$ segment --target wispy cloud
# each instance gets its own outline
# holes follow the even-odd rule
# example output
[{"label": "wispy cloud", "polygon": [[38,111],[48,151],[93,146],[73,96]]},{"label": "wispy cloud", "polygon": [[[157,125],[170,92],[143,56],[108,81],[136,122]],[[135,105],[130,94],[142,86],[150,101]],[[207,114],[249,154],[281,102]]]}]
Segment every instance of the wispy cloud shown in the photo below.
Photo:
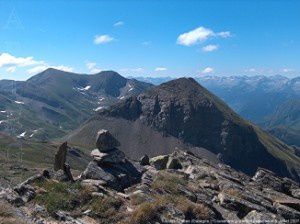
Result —
[{"label": "wispy cloud", "polygon": [[211,67],[205,67],[207,68],[203,69],[201,73],[204,74],[206,74],[214,72],[214,69]]},{"label": "wispy cloud", "polygon": [[177,39],[177,44],[186,46],[190,46],[203,42],[209,38],[213,37],[217,37],[226,38],[231,36],[231,33],[228,31],[215,32],[212,30],[211,29],[200,26],[200,27],[185,33],[179,35]]},{"label": "wispy cloud", "polygon": [[137,68],[123,68],[118,71],[122,72],[142,72],[145,70],[143,68],[139,67]]},{"label": "wispy cloud", "polygon": [[124,24],[124,22],[123,21],[119,21],[115,23],[112,25],[115,27],[123,26]]},{"label": "wispy cloud", "polygon": [[5,70],[9,73],[12,73],[16,71],[16,67],[14,66],[10,67],[9,67]]},{"label": "wispy cloud", "polygon": [[94,43],[97,45],[110,43],[111,42],[115,40],[114,38],[106,34],[104,35],[96,35],[94,39]]},{"label": "wispy cloud", "polygon": [[68,66],[62,65],[51,65],[41,60],[42,61],[35,60],[33,56],[25,57],[19,57],[12,55],[8,53],[1,53],[0,56],[0,68],[6,68],[6,72],[10,73],[14,73],[18,68],[24,68],[28,70],[24,70],[29,74],[36,74],[51,67],[56,69],[70,72],[73,71],[73,68]]},{"label": "wispy cloud", "polygon": [[283,70],[282,68],[282,72],[287,73],[294,72],[294,69],[288,68],[284,68]]},{"label": "wispy cloud", "polygon": [[67,72],[72,72],[74,69],[71,67],[62,65],[54,66],[49,65],[45,64],[41,65],[39,65],[27,70],[27,73],[33,75],[31,74],[36,74],[41,72],[49,68],[52,68],[60,70]]},{"label": "wispy cloud", "polygon": [[248,68],[250,69],[245,69],[245,72],[249,72],[254,73],[252,72],[257,72],[257,69],[253,68]]},{"label": "wispy cloud", "polygon": [[206,52],[210,52],[218,50],[219,46],[218,48],[218,45],[206,45],[208,46],[204,46],[202,49],[202,51]]},{"label": "wispy cloud", "polygon": [[102,69],[98,68],[96,63],[92,62],[88,62],[87,61],[86,66],[89,71],[89,72],[95,74],[93,73],[98,73],[102,71]]},{"label": "wispy cloud", "polygon": [[156,70],[154,71],[166,71],[168,69],[164,67],[158,67],[154,69]]},{"label": "wispy cloud", "polygon": [[151,44],[151,42],[149,41],[145,41],[141,43],[143,44],[141,45],[147,46]]},{"label": "wispy cloud", "polygon": [[0,68],[3,67],[24,67],[34,65],[39,63],[32,58],[34,57],[16,57],[8,53],[3,53],[1,54],[0,55]]}]

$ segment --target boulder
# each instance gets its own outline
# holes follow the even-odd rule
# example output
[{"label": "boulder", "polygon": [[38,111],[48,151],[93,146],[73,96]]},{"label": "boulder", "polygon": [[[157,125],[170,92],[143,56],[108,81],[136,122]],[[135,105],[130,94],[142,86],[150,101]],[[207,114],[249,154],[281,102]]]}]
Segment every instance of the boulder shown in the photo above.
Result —
[{"label": "boulder", "polygon": [[0,199],[3,199],[14,205],[18,207],[24,205],[24,201],[23,200],[19,195],[19,194],[12,189],[10,188],[5,188],[0,191]]},{"label": "boulder", "polygon": [[91,157],[92,156],[94,161],[96,161],[100,164],[108,164],[113,163],[111,164],[121,163],[125,161],[125,154],[121,151],[115,148],[115,149],[109,151],[105,153],[104,152],[100,152],[98,149],[94,149],[91,153]]},{"label": "boulder", "polygon": [[276,223],[277,220],[278,222],[278,218],[274,214],[266,212],[259,212],[254,210],[250,212],[243,218],[244,223],[250,224],[257,223],[263,224]]},{"label": "boulder", "polygon": [[101,129],[97,134],[96,143],[96,147],[102,152],[106,152],[111,150],[119,146],[120,146],[120,144],[118,140],[114,138],[108,130]]},{"label": "boulder", "polygon": [[149,161],[149,157],[146,155],[144,155],[140,160],[140,165],[144,166],[149,165],[150,165]]},{"label": "boulder", "polygon": [[171,157],[168,159],[167,165],[166,163],[166,168],[169,169],[182,169],[182,166],[179,160],[179,159]]},{"label": "boulder", "polygon": [[14,188],[14,191],[16,191],[25,203],[28,202],[33,199],[36,195],[35,189],[30,185],[25,184],[21,184]]},{"label": "boulder", "polygon": [[115,190],[120,191],[137,183],[140,181],[142,173],[138,166],[136,166],[132,163],[126,160],[124,163],[118,163],[114,164],[112,163],[107,165],[99,164],[95,161],[90,162],[87,167],[85,171],[81,174],[81,179],[85,180],[86,179],[101,180],[102,184]]},{"label": "boulder", "polygon": [[161,156],[157,156],[150,159],[150,164],[153,166],[158,170],[166,169],[167,164],[169,159],[169,155],[159,155]]},{"label": "boulder", "polygon": [[227,193],[222,192],[218,194],[218,199],[221,206],[225,208],[230,210],[237,211],[237,216],[240,218],[242,218],[251,211],[254,210],[261,211],[265,211],[266,209],[262,206],[252,203],[241,198],[227,194]]},{"label": "boulder", "polygon": [[260,168],[259,167],[252,179],[257,183],[259,183],[262,187],[266,187],[270,188],[279,192],[290,194],[290,189],[293,184],[289,179],[283,179],[279,177],[274,173],[273,172],[266,169]]},{"label": "boulder", "polygon": [[286,219],[300,219],[300,212],[290,207],[283,205],[279,203],[274,203],[275,209],[276,207],[277,214],[278,214]]},{"label": "boulder", "polygon": [[292,189],[291,191],[291,195],[296,198],[300,199],[300,189],[299,188],[297,189]]}]

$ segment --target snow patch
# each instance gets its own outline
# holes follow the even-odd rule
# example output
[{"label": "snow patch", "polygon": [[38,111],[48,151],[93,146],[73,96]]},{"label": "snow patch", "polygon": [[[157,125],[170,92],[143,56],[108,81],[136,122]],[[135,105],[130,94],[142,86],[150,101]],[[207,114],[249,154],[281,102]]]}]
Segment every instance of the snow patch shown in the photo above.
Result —
[{"label": "snow patch", "polygon": [[33,137],[35,133],[37,133],[38,130],[37,129],[33,131],[33,133],[28,137],[32,138]]},{"label": "snow patch", "polygon": [[102,106],[98,107],[92,110],[97,111],[98,111],[104,108],[105,107]]},{"label": "snow patch", "polygon": [[73,87],[74,90],[85,91],[89,90],[91,87],[92,86],[87,86],[85,87]]},{"label": "snow patch", "polygon": [[17,104],[22,104],[22,105],[26,103],[19,101],[13,101]]},{"label": "snow patch", "polygon": [[17,136],[17,138],[24,138],[26,134],[26,131]]}]

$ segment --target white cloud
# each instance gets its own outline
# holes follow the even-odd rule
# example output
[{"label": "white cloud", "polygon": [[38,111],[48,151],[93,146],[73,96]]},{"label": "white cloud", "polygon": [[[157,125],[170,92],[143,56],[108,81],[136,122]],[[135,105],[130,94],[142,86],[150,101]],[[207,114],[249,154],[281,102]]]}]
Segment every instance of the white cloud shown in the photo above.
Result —
[{"label": "white cloud", "polygon": [[144,69],[140,67],[136,68],[126,68],[120,69],[120,72],[140,72],[144,71]]},{"label": "white cloud", "polygon": [[228,31],[223,31],[218,33],[215,35],[223,38],[226,38],[231,37],[231,33]]},{"label": "white cloud", "polygon": [[8,53],[4,53],[0,54],[0,68],[3,67],[17,67],[15,66],[24,67],[34,65],[38,63],[38,62],[33,59],[33,57],[16,57]]},{"label": "white cloud", "polygon": [[202,51],[206,52],[210,52],[215,51],[219,48],[218,45],[206,45],[208,46],[204,46],[202,49]]},{"label": "white cloud", "polygon": [[146,41],[142,42],[142,44],[143,45],[147,46],[151,44],[151,42],[149,41]]},{"label": "white cloud", "polygon": [[106,35],[96,35],[94,39],[94,42],[96,45],[109,43],[115,40],[114,38],[110,36],[105,34]]},{"label": "white cloud", "polygon": [[294,70],[295,69],[288,68],[284,68],[282,71],[285,73],[293,72]]},{"label": "white cloud", "polygon": [[158,67],[154,69],[156,70],[154,71],[166,71],[168,69],[164,67]]},{"label": "white cloud", "polygon": [[92,62],[88,62],[87,61],[86,66],[90,73],[94,73],[92,74],[98,73],[102,71],[102,69],[98,68],[96,63]]},{"label": "white cloud", "polygon": [[46,65],[38,65],[40,66],[36,66],[32,68],[27,70],[27,73],[30,74],[36,74],[45,70],[48,68]]},{"label": "white cloud", "polygon": [[124,22],[123,21],[119,21],[113,24],[115,25],[112,26],[117,27],[125,25],[124,24]]},{"label": "white cloud", "polygon": [[74,69],[72,67],[61,65],[57,66],[48,66],[49,68],[53,68],[59,70],[61,70],[67,72],[72,72]]},{"label": "white cloud", "polygon": [[61,65],[57,66],[52,66],[45,64],[41,64],[43,65],[39,65],[27,70],[27,73],[30,74],[36,74],[41,72],[49,68],[52,68],[68,72],[72,72],[73,70],[73,68],[68,66]]},{"label": "white cloud", "polygon": [[212,73],[214,70],[212,67],[207,67],[203,70],[202,71],[201,73],[204,74]]},{"label": "white cloud", "polygon": [[253,68],[248,68],[250,69],[246,69],[245,72],[252,72],[252,73],[257,71],[257,69]]},{"label": "white cloud", "polygon": [[212,30],[211,29],[200,26],[200,27],[185,33],[179,35],[177,39],[177,44],[183,45],[186,46],[191,46],[197,44],[206,40],[211,37],[217,37],[226,38],[231,36],[230,32],[228,31],[224,31],[216,33]]},{"label": "white cloud", "polygon": [[69,72],[73,71],[73,68],[68,66],[62,65],[50,65],[43,61],[38,61],[36,60],[32,57],[19,57],[12,55],[8,53],[0,53],[0,68],[4,67],[8,73],[12,73],[16,71],[19,68],[26,67],[26,72],[29,74],[35,74],[45,70],[50,67],[53,68]]},{"label": "white cloud", "polygon": [[5,70],[9,73],[12,73],[16,71],[16,67],[14,66],[10,67],[9,67]]}]

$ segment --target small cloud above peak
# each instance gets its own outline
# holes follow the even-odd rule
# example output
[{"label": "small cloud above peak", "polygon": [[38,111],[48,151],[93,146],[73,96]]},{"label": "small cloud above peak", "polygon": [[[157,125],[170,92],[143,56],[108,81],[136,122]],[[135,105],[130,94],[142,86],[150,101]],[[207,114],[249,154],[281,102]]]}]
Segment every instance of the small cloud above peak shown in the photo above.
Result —
[{"label": "small cloud above peak", "polygon": [[111,42],[115,40],[114,38],[106,34],[102,35],[96,35],[94,38],[94,44],[98,45],[102,44],[106,44]]},{"label": "small cloud above peak", "polygon": [[114,27],[119,27],[124,25],[124,22],[123,21],[119,21],[113,24]]},{"label": "small cloud above peak", "polygon": [[154,71],[166,71],[168,69],[164,67],[158,67],[154,69],[156,70]]},{"label": "small cloud above peak", "polygon": [[200,26],[200,27],[185,33],[179,35],[177,39],[177,44],[187,46],[191,46],[203,42],[212,37],[216,37],[227,38],[231,36],[231,33],[228,31],[215,32],[212,30],[211,29]]},{"label": "small cloud above peak", "polygon": [[282,71],[282,72],[287,73],[294,72],[294,69],[288,68],[284,68]]},{"label": "small cloud above peak", "polygon": [[214,69],[211,67],[205,67],[207,68],[203,69],[201,73],[204,74],[208,74],[214,72]]},{"label": "small cloud above peak", "polygon": [[86,66],[90,73],[94,73],[92,74],[98,73],[102,71],[102,69],[98,68],[96,63],[92,62],[88,62],[87,61]]},{"label": "small cloud above peak", "polygon": [[206,45],[208,46],[204,46],[202,49],[202,51],[206,52],[210,52],[218,50],[219,46],[217,45]]}]

